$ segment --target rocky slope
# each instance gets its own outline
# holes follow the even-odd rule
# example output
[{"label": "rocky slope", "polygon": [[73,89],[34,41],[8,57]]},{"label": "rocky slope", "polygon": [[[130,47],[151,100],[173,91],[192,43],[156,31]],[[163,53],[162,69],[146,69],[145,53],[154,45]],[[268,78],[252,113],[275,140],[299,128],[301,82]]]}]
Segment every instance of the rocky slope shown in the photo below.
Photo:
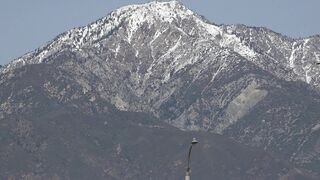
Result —
[{"label": "rocky slope", "polygon": [[[107,16],[87,26],[73,29],[60,35],[47,45],[14,61],[1,69],[0,87],[4,87],[7,82],[20,75],[14,70],[32,64],[47,64],[68,73],[80,90],[76,93],[66,86],[59,88],[52,81],[44,82],[45,96],[61,103],[67,103],[84,95],[93,106],[98,106],[97,98],[109,102],[121,111],[140,112],[149,114],[182,130],[201,131],[208,131],[225,135],[243,143],[262,148],[272,152],[280,153],[296,164],[315,172],[320,172],[319,119],[320,115],[319,74],[320,67],[315,64],[319,62],[320,48],[320,36],[315,36],[304,39],[293,39],[264,28],[249,27],[242,25],[216,25],[209,22],[176,1],[160,2],[155,1],[146,4],[127,6],[114,11]],[[8,94],[1,101],[0,117],[4,118],[11,114],[20,114],[19,105],[13,105],[14,98]],[[60,74],[52,74],[54,78],[60,77]]]},{"label": "rocky slope", "polygon": [[[109,103],[99,98],[94,99],[89,95],[83,95],[79,84],[74,81],[73,77],[67,72],[50,65],[36,65],[26,66],[14,72],[15,76],[0,87],[1,99],[10,99],[10,107],[7,111],[6,117],[0,120],[0,179],[97,179],[120,180],[180,179],[182,179],[185,171],[187,150],[192,137],[196,137],[202,141],[193,148],[192,164],[192,177],[200,179],[209,179],[213,177],[220,179],[316,179],[315,175],[301,169],[297,169],[285,160],[276,155],[267,153],[260,149],[244,146],[224,137],[210,133],[192,132],[181,131],[148,115],[143,113],[119,111]],[[70,92],[72,94],[71,99],[65,99]]]}]

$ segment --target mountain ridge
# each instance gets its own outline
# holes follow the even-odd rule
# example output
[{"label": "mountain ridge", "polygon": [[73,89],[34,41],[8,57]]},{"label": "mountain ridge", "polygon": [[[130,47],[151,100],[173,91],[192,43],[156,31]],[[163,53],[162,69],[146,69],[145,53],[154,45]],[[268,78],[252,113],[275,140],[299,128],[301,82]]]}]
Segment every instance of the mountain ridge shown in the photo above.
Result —
[{"label": "mountain ridge", "polygon": [[[118,9],[112,12],[107,16],[100,19],[94,22],[87,26],[83,26],[78,28],[74,28],[66,32],[59,35],[52,41],[40,48],[21,57],[5,66],[10,69],[11,66],[16,66],[13,64],[37,63],[41,63],[42,59],[45,58],[47,51],[50,51],[50,47],[54,46],[54,41],[61,41],[58,43],[63,43],[73,36],[72,34],[76,34],[75,39],[71,40],[76,43],[71,44],[72,48],[78,49],[86,38],[88,40],[86,36],[90,36],[90,32],[88,35],[88,30],[101,26],[106,28],[109,33],[112,29],[112,27],[105,27],[107,26],[119,26],[116,24],[120,22],[115,22],[115,25],[111,24],[103,24],[113,19],[111,18],[116,14],[125,14],[125,12],[129,11],[128,13],[130,14],[142,8],[150,11],[147,12],[162,12],[164,11],[159,10],[159,7],[168,6],[170,11],[169,16],[167,15],[164,17],[172,18],[170,15],[174,10],[179,9],[180,14],[187,13],[187,15],[194,16],[194,18],[197,18],[207,24],[207,31],[211,31],[213,26],[218,29],[222,29],[219,27],[228,27],[243,26],[245,25],[217,25],[203,18],[184,6],[181,2],[175,1],[165,1],[161,2],[157,1],[153,1],[145,4],[133,5],[129,5]],[[38,62],[28,62],[28,60],[34,56],[38,56]],[[247,55],[246,53],[242,54],[242,50],[250,52],[250,47],[248,50],[247,46],[242,46],[245,48],[240,50],[240,54],[245,56]],[[267,28],[262,28],[263,29],[282,36],[282,35],[271,30]],[[310,82],[308,75],[305,76],[303,80]],[[153,10],[151,11],[148,8],[153,7],[156,11]],[[253,29],[262,29],[259,27],[253,27]],[[297,41],[300,39],[295,39],[291,38],[291,40]],[[93,37],[93,41],[99,37]],[[241,43],[241,41],[237,40],[237,43]],[[298,73],[301,77],[303,73]],[[129,25],[132,29],[133,24]],[[245,26],[247,29],[252,27]],[[130,34],[128,34],[128,38],[130,39]],[[301,40],[306,40],[309,38],[305,38]],[[312,36],[312,37],[316,38],[318,36]],[[4,67],[2,71],[6,71]],[[41,52],[40,55],[36,52]],[[142,21],[146,21],[144,18]],[[103,27],[101,31],[104,31]],[[220,35],[223,32],[219,32]],[[294,49],[290,50],[294,52]],[[291,69],[292,67],[291,63],[290,65]],[[136,12],[132,14],[137,14]],[[153,15],[154,19],[156,17]],[[139,19],[138,17],[134,19]],[[214,34],[218,32],[213,32]],[[316,59],[318,59],[316,54]],[[229,46],[228,44],[225,46]]]},{"label": "mountain ridge", "polygon": [[[1,118],[4,114],[0,112],[0,141],[1,146],[0,153],[0,177],[4,179],[10,178],[19,179],[86,179],[90,178],[119,180],[128,179],[181,179],[184,174],[188,147],[192,137],[197,137],[200,142],[193,150],[192,161],[192,176],[204,179],[215,177],[221,179],[268,179],[317,179],[317,176],[301,168],[297,168],[288,162],[282,157],[272,153],[267,153],[261,149],[243,145],[221,135],[203,132],[182,131],[143,113],[120,111],[108,102],[98,97],[94,100],[92,94],[82,95],[82,90],[69,73],[50,64],[33,64],[15,70],[17,75],[0,86],[0,99],[2,100],[9,96],[11,100],[11,108],[5,109],[10,114],[5,114],[6,118]],[[22,82],[20,77],[24,77]]]},{"label": "mountain ridge", "polygon": [[[68,73],[79,90],[75,92],[66,85],[62,86],[49,80],[43,84],[45,96],[62,104],[70,102],[73,98],[84,97],[81,101],[100,107],[98,99],[103,99],[122,111],[147,113],[182,130],[195,131],[208,131],[221,134],[234,139],[239,142],[281,154],[300,167],[319,172],[319,140],[318,136],[319,113],[316,107],[320,107],[319,82],[319,66],[314,66],[320,52],[320,39],[317,35],[313,39],[294,40],[264,28],[252,28],[242,25],[210,25],[184,6],[175,2],[151,2],[143,5],[129,6],[115,11],[108,16],[81,28],[73,29],[59,36],[46,46],[15,61],[2,69],[0,83],[1,87],[14,77],[21,77],[21,81],[25,80],[14,70],[35,64],[49,64]],[[18,113],[19,106],[13,104],[16,100],[9,95],[3,95],[0,113],[5,117],[8,112]],[[59,79],[62,75],[52,74],[52,78]],[[27,87],[21,94],[30,92]]]}]

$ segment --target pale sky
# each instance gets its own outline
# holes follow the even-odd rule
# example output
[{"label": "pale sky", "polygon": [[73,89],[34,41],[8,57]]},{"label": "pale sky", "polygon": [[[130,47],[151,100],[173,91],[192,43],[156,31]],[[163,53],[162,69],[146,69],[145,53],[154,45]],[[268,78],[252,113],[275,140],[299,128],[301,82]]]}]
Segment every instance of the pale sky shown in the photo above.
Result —
[{"label": "pale sky", "polygon": [[[106,15],[113,10],[124,5],[148,2],[151,0],[0,0],[0,64],[5,64],[14,59],[45,44],[59,34],[72,28],[86,25]],[[220,24],[243,24],[251,26],[261,26],[266,27],[275,31],[294,38],[312,36],[310,35],[320,34],[320,0],[181,0],[187,7],[204,16],[213,23]]]}]

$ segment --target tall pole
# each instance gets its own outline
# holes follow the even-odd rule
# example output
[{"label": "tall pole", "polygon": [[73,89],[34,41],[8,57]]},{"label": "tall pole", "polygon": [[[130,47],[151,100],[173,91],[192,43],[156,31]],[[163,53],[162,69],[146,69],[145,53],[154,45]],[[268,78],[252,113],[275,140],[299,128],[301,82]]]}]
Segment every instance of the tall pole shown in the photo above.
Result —
[{"label": "tall pole", "polygon": [[190,169],[191,171],[190,166],[191,153],[193,145],[197,144],[199,142],[195,139],[197,138],[193,138],[193,139],[190,145],[187,158],[187,168],[186,173],[185,180],[190,180],[190,174],[191,172]]}]

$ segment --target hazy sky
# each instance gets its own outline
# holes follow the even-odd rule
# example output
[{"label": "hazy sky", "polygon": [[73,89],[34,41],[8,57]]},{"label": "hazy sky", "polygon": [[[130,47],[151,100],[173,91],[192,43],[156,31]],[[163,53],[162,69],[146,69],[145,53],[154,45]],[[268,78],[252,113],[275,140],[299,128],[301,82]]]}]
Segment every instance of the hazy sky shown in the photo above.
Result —
[{"label": "hazy sky", "polygon": [[[113,10],[124,5],[147,2],[151,0],[0,0],[0,64],[5,64],[14,59],[45,44],[59,34],[74,27],[83,26],[99,18],[104,16]],[[267,27],[277,32],[293,37],[304,37],[316,34],[320,34],[320,0],[180,0],[189,8],[204,16],[211,21],[218,24],[230,24],[239,23],[254,26],[260,26]]]}]

